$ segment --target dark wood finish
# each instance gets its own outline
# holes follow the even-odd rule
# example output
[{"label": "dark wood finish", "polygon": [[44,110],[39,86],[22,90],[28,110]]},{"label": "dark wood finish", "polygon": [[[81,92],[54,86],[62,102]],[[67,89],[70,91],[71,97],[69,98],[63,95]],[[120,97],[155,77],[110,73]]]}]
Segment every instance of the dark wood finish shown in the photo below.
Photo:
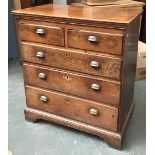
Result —
[{"label": "dark wood finish", "polygon": [[32,0],[20,0],[21,4],[21,8],[23,9],[26,8],[34,6],[33,5]]},{"label": "dark wood finish", "polygon": [[146,42],[146,7],[145,5],[144,10],[141,23],[140,37],[140,41],[144,42],[145,44]]},{"label": "dark wood finish", "polygon": [[[37,25],[21,23],[19,25],[19,34],[20,40],[24,41],[28,41],[42,43],[50,44],[55,45],[64,46],[64,30],[60,28],[44,26],[45,25]],[[36,31],[38,29],[43,29],[45,32],[45,34],[41,35],[37,34]]]},{"label": "dark wood finish", "polygon": [[[87,50],[98,51],[108,53],[121,55],[122,51],[123,36],[115,34],[116,35],[104,33],[96,33],[88,31],[82,31],[68,30],[67,34],[68,38],[68,47],[75,48],[83,49]],[[98,41],[96,42],[87,41],[89,36],[94,36],[98,38]]]},{"label": "dark wood finish", "polygon": [[53,0],[33,0],[33,6],[42,5],[46,4],[53,3]]},{"label": "dark wood finish", "polygon": [[[114,105],[119,105],[120,97],[120,83],[118,82],[113,82],[109,80],[105,80],[97,77],[94,77],[86,75],[79,74],[67,71],[60,70],[53,68],[46,67],[33,65],[29,64],[25,64],[23,65],[24,77],[26,84],[37,86],[66,93],[82,97],[87,98],[98,101]],[[97,84],[101,87],[100,90],[93,90],[91,87],[92,84]],[[40,79],[38,76],[39,73],[43,73],[46,74],[46,79]]]},{"label": "dark wood finish", "polygon": [[20,0],[21,4],[21,7],[22,9],[27,8],[38,5],[48,4],[49,3],[53,3],[53,0]]},{"label": "dark wood finish", "polygon": [[[95,75],[97,75],[114,79],[119,80],[120,80],[121,66],[122,62],[120,58],[115,58],[115,57],[104,54],[100,55],[92,54],[92,53],[88,51],[87,53],[83,51],[77,50],[73,50],[57,47],[39,44],[30,43],[22,42],[21,45],[21,52],[23,60],[29,62],[51,66],[81,72],[90,74]],[[99,68],[95,68],[90,66],[91,61],[95,61],[99,62]],[[38,58],[36,55],[38,51],[42,51],[45,55],[44,58]]]},{"label": "dark wood finish", "polygon": [[146,0],[135,0],[137,1],[145,3],[145,5],[143,9],[144,9],[142,16],[141,24],[140,35],[140,41],[144,42],[145,44],[146,42]]},{"label": "dark wood finish", "polygon": [[[28,107],[48,112],[62,116],[64,116],[76,120],[88,123],[102,128],[109,129],[113,131],[117,131],[117,123],[118,113],[118,109],[110,106],[107,106],[101,103],[98,103],[90,101],[75,97],[51,91],[49,91],[42,89],[34,87],[27,86],[26,89],[26,97],[27,105]],[[99,113],[97,116],[90,114],[89,109],[93,108],[99,111]],[[39,97],[43,95],[44,95],[48,97],[48,101],[46,102],[41,101]]]},{"label": "dark wood finish", "polygon": [[122,85],[121,91],[122,89],[121,98],[120,115],[120,131],[128,111],[133,100],[134,90],[134,86],[136,70],[137,56],[138,47],[139,33],[140,17],[139,17],[130,24],[126,32],[126,35],[124,47],[124,54],[123,59],[124,57],[122,72]]},{"label": "dark wood finish", "polygon": [[[17,11],[13,11],[17,27],[17,34],[22,61],[26,91],[27,103],[28,108],[25,109],[25,116],[27,120],[35,121],[39,119],[43,119],[90,133],[98,136],[102,138],[111,145],[121,148],[124,136],[128,122],[133,110],[134,80],[135,76],[137,49],[140,21],[142,11],[142,7],[117,7],[105,8],[68,6],[60,5],[46,5]],[[47,29],[48,35],[43,39],[39,39],[40,37],[35,35],[34,30],[37,26]],[[87,40],[87,35],[98,35],[100,43],[91,45]],[[90,68],[90,60],[97,60],[101,65],[99,69]],[[44,51],[44,58],[39,58],[35,56],[38,50]],[[47,104],[40,101],[39,96],[43,94],[41,100],[47,101]],[[88,112],[96,116],[91,117]],[[91,89],[91,84],[96,84]],[[38,76],[39,73],[45,73]],[[92,89],[100,89],[97,91]],[[48,100],[46,96],[48,94]]]}]

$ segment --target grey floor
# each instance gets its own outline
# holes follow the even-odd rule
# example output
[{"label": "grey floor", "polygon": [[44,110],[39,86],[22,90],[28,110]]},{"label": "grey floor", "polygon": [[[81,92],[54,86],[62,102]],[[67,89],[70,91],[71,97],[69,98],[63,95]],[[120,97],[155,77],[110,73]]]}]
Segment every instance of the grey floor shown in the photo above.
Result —
[{"label": "grey floor", "polygon": [[10,60],[9,63],[9,98],[9,149],[13,151],[13,155],[145,155],[146,148],[145,145],[145,128],[146,121],[145,112],[146,108],[145,95],[145,80],[140,80],[135,83],[135,102],[136,104],[134,112],[127,131],[124,143],[123,150],[121,151],[110,148],[99,138],[88,134],[71,129],[60,126],[55,124],[43,121],[39,121],[38,123],[32,123],[25,121],[24,116],[23,110],[25,106],[25,101],[23,81],[22,72],[18,60]]}]

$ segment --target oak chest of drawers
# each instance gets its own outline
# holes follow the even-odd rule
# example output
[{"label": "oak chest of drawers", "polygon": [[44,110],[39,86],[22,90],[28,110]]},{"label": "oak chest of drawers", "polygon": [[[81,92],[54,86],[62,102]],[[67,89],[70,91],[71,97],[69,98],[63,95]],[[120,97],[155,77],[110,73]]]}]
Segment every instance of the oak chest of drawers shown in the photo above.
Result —
[{"label": "oak chest of drawers", "polygon": [[27,108],[25,110],[25,115],[26,119],[36,121],[42,119],[90,133],[98,136],[102,138],[108,143],[121,149],[121,147],[125,131],[130,117],[133,110],[134,79],[135,77],[137,50],[140,22],[142,9],[138,7],[132,8],[121,8],[115,7],[111,8],[89,7],[79,7],[63,5],[55,5],[50,4],[19,10],[13,12],[15,19],[17,36],[19,45],[20,55],[22,61],[24,78]]}]

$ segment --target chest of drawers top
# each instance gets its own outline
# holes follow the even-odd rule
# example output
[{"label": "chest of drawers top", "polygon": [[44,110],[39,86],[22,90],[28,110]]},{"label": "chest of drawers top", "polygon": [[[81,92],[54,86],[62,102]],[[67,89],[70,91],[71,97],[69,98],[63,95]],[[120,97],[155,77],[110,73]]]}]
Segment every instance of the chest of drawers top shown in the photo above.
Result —
[{"label": "chest of drawers top", "polygon": [[124,28],[129,24],[138,16],[142,13],[142,7],[117,7],[119,6],[113,7],[91,7],[89,6],[85,7],[81,7],[65,5],[57,5],[47,4],[47,5],[32,7],[34,8],[29,8],[13,11],[14,16],[16,16],[24,18],[28,18],[45,21],[51,22],[64,23],[79,25],[95,26],[94,25],[101,27],[103,26],[107,27],[106,26],[110,27],[110,26],[118,28]]}]

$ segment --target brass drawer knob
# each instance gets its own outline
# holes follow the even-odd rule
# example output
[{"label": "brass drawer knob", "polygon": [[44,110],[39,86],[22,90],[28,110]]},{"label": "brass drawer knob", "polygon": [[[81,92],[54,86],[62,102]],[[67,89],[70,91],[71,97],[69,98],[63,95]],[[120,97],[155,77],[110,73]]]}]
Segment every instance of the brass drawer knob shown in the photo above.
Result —
[{"label": "brass drawer knob", "polygon": [[41,96],[40,99],[41,101],[46,102],[48,101],[48,97],[46,96]]},{"label": "brass drawer knob", "polygon": [[99,40],[100,39],[96,36],[88,36],[88,41],[93,42],[98,42]]},{"label": "brass drawer knob", "polygon": [[39,50],[36,54],[37,57],[40,58],[44,58],[45,55],[44,52],[40,51]]},{"label": "brass drawer knob", "polygon": [[39,72],[38,77],[42,79],[46,79],[46,74],[44,73],[40,73]]},{"label": "brass drawer knob", "polygon": [[37,28],[36,30],[36,34],[41,35],[45,35],[46,33],[46,31],[42,28]]},{"label": "brass drawer knob", "polygon": [[91,87],[92,89],[97,91],[100,90],[100,85],[96,84],[92,84]]},{"label": "brass drawer knob", "polygon": [[98,62],[94,60],[95,61],[91,61],[90,64],[90,66],[95,68],[99,68],[100,65],[99,62]]},{"label": "brass drawer knob", "polygon": [[90,109],[90,114],[95,115],[93,116],[97,116],[99,113],[100,112],[96,109]]}]

